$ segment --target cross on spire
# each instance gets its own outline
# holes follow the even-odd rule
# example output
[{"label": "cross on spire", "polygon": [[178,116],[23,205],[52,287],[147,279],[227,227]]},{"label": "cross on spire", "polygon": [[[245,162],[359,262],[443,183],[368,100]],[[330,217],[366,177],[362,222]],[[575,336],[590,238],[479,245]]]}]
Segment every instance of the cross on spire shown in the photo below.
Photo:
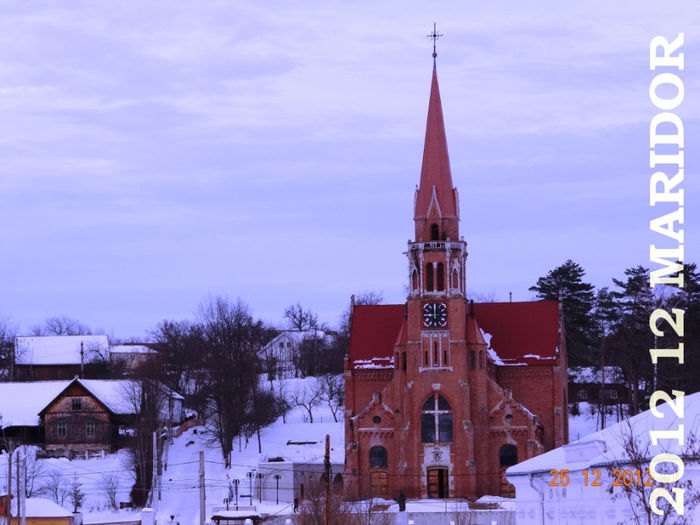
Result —
[{"label": "cross on spire", "polygon": [[434,61],[434,66],[435,66],[437,54],[436,49],[436,42],[438,38],[444,36],[436,31],[436,23],[434,23],[434,27],[432,32],[426,36],[429,38],[432,38],[433,42],[433,54],[432,54]]}]

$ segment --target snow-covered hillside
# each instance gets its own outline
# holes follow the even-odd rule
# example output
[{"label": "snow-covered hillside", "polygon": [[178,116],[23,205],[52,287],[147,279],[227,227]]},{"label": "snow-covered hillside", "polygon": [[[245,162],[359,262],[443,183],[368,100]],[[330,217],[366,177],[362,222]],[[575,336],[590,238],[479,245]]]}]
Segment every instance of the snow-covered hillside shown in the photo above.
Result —
[{"label": "snow-covered hillside", "polygon": [[[286,423],[281,418],[261,431],[262,453],[258,453],[258,444],[255,435],[247,443],[245,438],[235,442],[230,469],[225,469],[220,447],[213,442],[203,427],[195,427],[186,431],[168,447],[166,460],[167,466],[162,475],[161,500],[156,499],[153,505],[159,523],[166,523],[172,514],[181,525],[199,525],[199,452],[204,451],[207,518],[211,516],[215,509],[225,507],[224,499],[229,495],[230,480],[240,479],[239,494],[250,494],[248,473],[257,467],[257,461],[280,457],[289,460],[312,463],[323,461],[326,433],[331,437],[331,457],[333,462],[343,463],[344,436],[342,422],[334,422],[330,409],[321,403],[313,410],[314,424],[309,424],[306,409],[296,407],[286,415]],[[85,523],[99,523],[106,519],[127,518],[136,512],[128,510],[111,511],[105,486],[108,479],[116,480],[118,486],[117,501],[128,501],[133,478],[128,462],[128,453],[123,452],[86,460],[46,459],[37,461],[38,470],[35,479],[36,488],[51,484],[53,477],[60,476],[68,488],[76,478],[86,496],[82,509]],[[312,388],[315,378],[282,380],[282,390],[291,397],[298,389]],[[262,505],[253,497],[253,503],[267,512],[291,513],[290,504],[263,500]],[[0,457],[0,492],[4,492],[6,486],[7,458],[5,454]],[[314,445],[287,445],[288,441],[318,442]],[[62,504],[65,509],[72,510],[70,498],[66,497]],[[240,497],[240,505],[248,504],[249,498]],[[279,389],[280,383],[274,382],[274,388]]]}]

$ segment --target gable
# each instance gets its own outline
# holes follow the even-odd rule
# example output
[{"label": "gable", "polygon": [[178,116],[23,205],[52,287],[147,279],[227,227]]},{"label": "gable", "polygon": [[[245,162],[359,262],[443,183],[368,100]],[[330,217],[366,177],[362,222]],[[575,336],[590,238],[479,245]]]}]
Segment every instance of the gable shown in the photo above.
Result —
[{"label": "gable", "polygon": [[67,386],[46,405],[42,409],[39,413],[42,416],[47,413],[51,412],[58,408],[67,398],[80,397],[89,397],[94,401],[96,405],[102,408],[106,412],[111,412],[108,407],[82,384],[80,380],[76,378],[68,383]]}]

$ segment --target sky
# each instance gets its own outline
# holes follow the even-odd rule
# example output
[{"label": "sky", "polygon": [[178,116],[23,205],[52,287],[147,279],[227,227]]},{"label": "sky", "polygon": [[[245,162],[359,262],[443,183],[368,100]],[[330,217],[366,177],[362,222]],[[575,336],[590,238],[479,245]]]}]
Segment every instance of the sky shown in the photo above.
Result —
[{"label": "sky", "polygon": [[407,280],[406,243],[413,234],[413,194],[419,179],[432,66],[432,41],[426,37],[436,21],[439,33],[437,65],[453,178],[460,194],[461,232],[468,244],[468,292],[477,299],[532,300],[535,280],[570,258],[583,266],[589,283],[607,287],[630,266],[649,265],[649,220],[659,213],[649,206],[649,122],[657,111],[649,100],[649,42],[653,36],[685,34],[684,100],[677,111],[686,129],[686,262],[698,261],[698,219],[697,143],[700,126],[700,4],[690,0],[669,5],[658,2],[558,2],[404,2],[397,4],[370,2],[223,2],[204,0],[200,2],[0,2],[0,315],[24,333],[50,316],[66,315],[119,339],[143,339],[163,319],[195,319],[200,303],[216,295],[245,301],[256,318],[281,326],[284,307],[298,302],[317,313],[322,321],[335,326],[352,293],[380,291],[388,302],[404,302]]}]

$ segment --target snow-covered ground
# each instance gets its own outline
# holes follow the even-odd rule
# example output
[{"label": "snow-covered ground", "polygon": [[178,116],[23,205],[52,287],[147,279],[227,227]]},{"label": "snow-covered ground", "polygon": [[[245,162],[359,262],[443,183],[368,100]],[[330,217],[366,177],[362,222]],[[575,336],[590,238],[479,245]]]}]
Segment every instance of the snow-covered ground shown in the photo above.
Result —
[{"label": "snow-covered ground", "polygon": [[[206,498],[206,517],[210,517],[215,510],[225,508],[224,500],[229,494],[230,480],[240,479],[239,494],[250,494],[249,479],[246,474],[256,468],[258,461],[276,457],[299,462],[322,462],[325,448],[325,434],[331,435],[331,461],[343,464],[344,434],[342,422],[335,423],[329,408],[323,403],[313,409],[314,424],[309,424],[306,410],[296,407],[286,415],[286,423],[281,418],[261,431],[262,452],[258,453],[258,443],[255,435],[247,443],[245,438],[235,441],[231,469],[226,469],[220,447],[212,441],[203,427],[195,427],[186,431],[167,448],[167,469],[163,472],[161,498],[153,503],[158,523],[168,523],[171,514],[182,525],[199,525],[199,452],[204,451]],[[129,494],[134,478],[128,464],[128,453],[122,452],[86,460],[46,459],[37,461],[38,469],[35,481],[37,488],[50,484],[55,471],[69,488],[76,478],[86,496],[81,508],[85,523],[96,523],[139,516],[139,512],[126,509],[111,511],[105,487],[107,478],[114,478],[118,484],[117,502],[129,502]],[[283,503],[276,505],[274,501],[259,501],[253,496],[253,504],[263,513],[292,513],[291,505]],[[291,397],[298,388],[312,388],[315,378],[283,380],[283,391]],[[7,454],[0,456],[0,492],[6,491]],[[315,441],[315,445],[287,445],[287,441]],[[70,499],[67,495],[62,506],[72,511]],[[238,497],[241,506],[249,504],[249,498]],[[274,387],[279,388],[279,383],[274,381]]]},{"label": "snow-covered ground", "polygon": [[[156,498],[153,505],[158,523],[168,523],[171,514],[182,525],[199,525],[199,453],[203,450],[205,461],[206,515],[208,519],[216,510],[225,509],[224,498],[228,497],[232,479],[239,479],[239,506],[249,504],[250,485],[247,474],[255,469],[259,461],[279,457],[292,461],[312,463],[322,461],[324,452],[324,438],[327,433],[331,438],[331,459],[333,463],[343,464],[344,434],[342,422],[334,422],[331,412],[324,403],[313,409],[314,424],[308,423],[308,414],[303,408],[297,407],[287,414],[286,423],[281,418],[261,431],[262,452],[258,453],[258,445],[256,435],[247,441],[243,438],[235,441],[231,469],[226,469],[219,445],[213,442],[203,427],[195,427],[185,432],[168,447],[165,469],[162,478],[161,499]],[[38,489],[53,483],[58,478],[67,491],[76,479],[86,496],[81,508],[86,523],[97,523],[118,519],[138,519],[139,512],[126,509],[112,511],[105,486],[111,480],[117,483],[117,502],[128,502],[133,479],[126,450],[119,453],[86,460],[46,459],[37,461],[34,492],[43,497],[51,497]],[[581,402],[579,406],[580,414],[569,418],[569,433],[571,442],[596,431],[600,424],[600,416],[596,411],[597,407]],[[297,389],[313,387],[314,378],[284,380],[273,383],[275,389],[282,388],[287,397],[291,399]],[[264,513],[289,514],[292,509],[288,502],[276,505],[274,501],[258,501],[254,490],[253,504]],[[0,493],[6,488],[7,454],[0,457]],[[411,507],[425,511],[430,507],[445,509],[444,502],[409,502]],[[606,427],[617,422],[616,413],[607,416]],[[317,442],[313,445],[287,445],[288,441]],[[67,494],[62,507],[73,510]],[[269,388],[267,381],[263,387]]]},{"label": "snow-covered ground", "polygon": [[[579,415],[571,415],[571,407],[569,410],[569,441],[572,442],[595,432],[601,429],[601,415],[597,405],[579,401],[578,405],[579,411]],[[626,408],[621,414],[617,407],[607,407],[605,422],[605,428],[617,423],[622,420],[623,413],[626,414]]]}]

